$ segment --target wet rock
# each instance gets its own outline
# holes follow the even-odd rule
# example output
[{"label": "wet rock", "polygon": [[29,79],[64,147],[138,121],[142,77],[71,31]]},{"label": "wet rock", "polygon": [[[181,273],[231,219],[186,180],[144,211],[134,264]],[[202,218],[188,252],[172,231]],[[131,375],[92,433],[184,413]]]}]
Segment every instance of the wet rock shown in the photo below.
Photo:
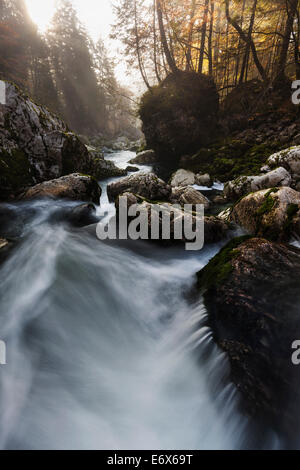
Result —
[{"label": "wet rock", "polygon": [[101,189],[96,180],[92,177],[76,173],[53,180],[38,184],[27,190],[21,197],[24,200],[43,198],[49,198],[66,199],[84,201],[91,201],[98,204],[101,196]]},{"label": "wet rock", "polygon": [[145,151],[138,153],[136,157],[130,160],[129,163],[134,164],[144,164],[146,165],[151,164],[156,162],[156,155],[154,151],[152,150],[145,150]]},{"label": "wet rock", "polygon": [[13,241],[2,238],[0,238],[0,266],[9,256],[15,244]]},{"label": "wet rock", "polygon": [[7,246],[8,246],[9,242],[5,239],[0,238],[0,250],[1,250]]},{"label": "wet rock", "polygon": [[127,174],[127,168],[126,170],[118,168],[113,162],[109,160],[105,160],[104,158],[94,158],[93,161],[92,173],[91,173],[97,180],[101,180],[113,177],[117,177],[126,176]]},{"label": "wet rock", "polygon": [[107,188],[107,193],[110,201],[114,201],[118,196],[125,192],[130,192],[138,195],[150,200],[155,201],[168,200],[171,193],[171,187],[162,180],[158,178],[155,174],[151,173],[140,173],[125,177],[116,182],[109,184]]},{"label": "wet rock", "polygon": [[82,227],[90,225],[98,222],[100,220],[99,219],[96,214],[96,208],[94,204],[89,203],[87,204],[83,204],[76,207],[72,210],[68,217],[68,220],[73,226],[78,227]]},{"label": "wet rock", "polygon": [[300,193],[288,187],[283,187],[260,191],[250,194],[239,201],[232,209],[230,216],[230,220],[241,226],[250,233],[254,235],[266,237],[272,240],[277,241],[289,240],[293,236],[300,236]]},{"label": "wet rock", "polygon": [[208,310],[208,321],[216,341],[227,354],[231,365],[231,378],[241,394],[243,407],[251,416],[277,427],[291,438],[296,437],[299,429],[299,371],[292,363],[292,343],[300,337],[300,249],[259,238],[247,239],[245,237],[231,241],[198,275],[198,286],[204,294],[205,304]]},{"label": "wet rock", "polygon": [[271,188],[281,186],[290,186],[292,179],[286,168],[280,167],[274,170],[262,175],[254,176],[242,176],[236,179],[225,184],[224,190],[224,194],[228,200],[234,201],[247,194],[251,192],[257,191],[261,189]]},{"label": "wet rock", "polygon": [[204,236],[205,244],[210,243],[216,243],[223,240],[228,236],[230,228],[228,224],[223,220],[216,216],[210,216],[204,218]]},{"label": "wet rock", "polygon": [[186,170],[182,169],[178,169],[172,176],[171,181],[171,186],[174,187],[183,187],[196,184],[195,183],[195,175],[193,172]]},{"label": "wet rock", "polygon": [[177,187],[172,189],[172,193],[170,197],[170,202],[173,204],[178,204],[182,205],[187,204],[194,204],[192,205],[200,204],[204,205],[204,208],[207,209],[210,207],[210,202],[202,193],[190,186],[185,187]]},{"label": "wet rock", "polygon": [[[177,242],[182,242],[186,243],[188,241],[183,234],[181,240],[174,240],[174,221],[177,219],[183,220],[185,214],[183,210],[176,208],[171,204],[167,202],[163,203],[153,203],[144,200],[138,196],[128,192],[119,196],[126,196],[127,200],[127,208],[137,204],[139,206],[139,210],[148,212],[148,229],[149,239],[151,239],[151,210],[160,210],[159,223],[160,229],[159,238],[162,242],[162,221],[163,214],[167,215],[170,219],[171,224],[170,229],[170,240],[163,240],[165,244]],[[208,217],[204,217],[204,244],[215,243],[225,239],[229,231],[229,225],[217,217],[212,216]],[[197,219],[202,216],[193,211],[192,222],[193,231],[196,230]],[[118,197],[115,204],[118,213],[119,210],[119,199]]]},{"label": "wet rock", "polygon": [[139,168],[134,166],[127,166],[126,168],[126,172],[138,172],[139,170]]},{"label": "wet rock", "polygon": [[200,174],[200,173],[195,176],[195,184],[199,185],[200,186],[205,186],[209,187],[212,186],[213,183],[209,174],[208,173],[204,174]]},{"label": "wet rock", "polygon": [[291,175],[294,185],[300,180],[300,146],[295,146],[271,155],[267,161],[268,166],[271,168],[275,168],[279,166],[284,167]]}]

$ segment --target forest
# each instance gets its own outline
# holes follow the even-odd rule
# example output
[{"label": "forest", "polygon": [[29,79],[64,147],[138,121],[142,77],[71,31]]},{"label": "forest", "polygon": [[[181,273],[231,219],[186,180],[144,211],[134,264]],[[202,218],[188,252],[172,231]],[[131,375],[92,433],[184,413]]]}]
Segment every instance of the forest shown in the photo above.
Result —
[{"label": "forest", "polygon": [[[201,453],[176,449],[219,450],[300,450],[300,0],[0,0],[0,450],[107,449],[105,464],[153,465],[195,463],[203,464]],[[139,452],[126,455],[119,450],[150,449],[143,462]]]},{"label": "forest", "polygon": [[295,0],[206,0],[202,1],[192,0],[156,0],[152,1],[134,0],[120,0],[116,8],[118,20],[115,26],[115,36],[121,39],[126,47],[125,52],[127,60],[138,68],[147,88],[161,82],[170,72],[174,73],[178,70],[207,74],[215,81],[218,91],[224,96],[239,84],[258,78],[266,85],[275,87],[282,84],[287,77],[291,79],[300,79],[300,52],[299,47],[300,33],[299,2]]},{"label": "forest", "polygon": [[99,30],[99,41],[95,44],[79,20],[75,9],[68,0],[61,0],[56,3],[56,11],[48,30],[43,36],[29,16],[24,0],[0,0],[0,78],[12,81],[28,92],[39,103],[46,106],[66,120],[70,127],[79,133],[89,135],[102,134],[108,136],[115,136],[127,132],[135,134],[136,119],[132,109],[131,92],[118,84],[114,74],[114,59],[109,57]]}]

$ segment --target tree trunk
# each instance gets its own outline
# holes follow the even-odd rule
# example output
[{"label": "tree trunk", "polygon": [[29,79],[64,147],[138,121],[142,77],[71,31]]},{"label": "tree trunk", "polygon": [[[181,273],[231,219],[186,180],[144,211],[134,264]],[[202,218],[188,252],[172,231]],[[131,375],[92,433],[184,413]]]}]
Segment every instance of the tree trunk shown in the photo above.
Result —
[{"label": "tree trunk", "polygon": [[190,20],[188,32],[188,38],[187,43],[188,41],[186,56],[186,70],[188,71],[192,69],[192,48],[193,30],[195,19],[196,4],[196,0],[192,0],[190,18]]},{"label": "tree trunk", "polygon": [[287,17],[284,35],[281,48],[276,75],[276,83],[281,83],[285,81],[285,70],[290,43],[291,37],[293,30],[293,25],[295,16],[297,12],[298,0],[286,0],[287,10]]},{"label": "tree trunk", "polygon": [[205,4],[203,21],[201,31],[201,39],[200,52],[198,70],[199,73],[202,73],[203,67],[204,58],[205,46],[206,37],[207,23],[208,12],[209,0],[205,0]]},{"label": "tree trunk", "polygon": [[177,73],[178,71],[174,58],[171,53],[168,45],[163,19],[162,0],[157,0],[156,7],[157,5],[157,13],[160,32],[161,40],[164,52],[168,65],[173,73]]},{"label": "tree trunk", "polygon": [[212,44],[212,40],[214,23],[214,19],[215,1],[213,0],[211,0],[210,25],[209,31],[208,48],[209,71],[209,76],[213,77],[213,63]]},{"label": "tree trunk", "polygon": [[162,80],[161,79],[158,68],[157,55],[157,47],[156,28],[156,0],[153,0],[153,30],[154,42],[153,46],[154,60],[154,64],[156,77],[159,83],[161,83]]},{"label": "tree trunk", "polygon": [[138,26],[137,9],[136,0],[134,0],[134,4],[135,34],[136,50],[138,62],[139,69],[144,82],[149,90],[151,91],[151,87],[148,81],[144,68],[141,57],[140,50],[140,39],[139,37]]},{"label": "tree trunk", "polygon": [[256,10],[257,4],[257,0],[254,0],[254,2],[249,26],[248,35],[249,42],[247,44],[242,66],[241,71],[239,83],[242,83],[245,76],[246,78],[247,74],[247,67],[249,63],[249,58],[250,52],[251,46],[250,48],[250,43],[252,36],[253,29],[255,20]]},{"label": "tree trunk", "polygon": [[[266,82],[268,81],[266,73],[259,59],[254,41],[253,40],[252,35],[246,34],[236,21],[230,16],[229,7],[229,0],[225,0],[225,8],[226,16],[228,23],[234,27],[239,34],[242,40],[248,45],[249,45],[252,52],[254,62],[259,73],[263,81]],[[258,0],[254,0],[253,11],[255,13]]]}]

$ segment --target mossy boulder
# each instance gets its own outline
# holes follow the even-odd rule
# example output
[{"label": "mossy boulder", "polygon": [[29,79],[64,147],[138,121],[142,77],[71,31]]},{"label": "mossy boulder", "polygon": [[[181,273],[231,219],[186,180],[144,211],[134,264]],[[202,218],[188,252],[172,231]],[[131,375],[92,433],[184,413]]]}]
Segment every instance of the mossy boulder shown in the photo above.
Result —
[{"label": "mossy boulder", "polygon": [[47,108],[38,105],[15,85],[6,81],[6,104],[0,104],[0,201],[15,197],[28,187],[41,182],[57,178],[70,173],[81,172],[94,175],[98,178],[103,173],[99,169],[99,165],[89,153],[86,147],[59,117],[49,112]]},{"label": "mossy boulder", "polygon": [[230,215],[230,220],[239,225],[253,235],[265,237],[274,241],[288,241],[291,237],[300,235],[300,193],[288,187],[274,188],[255,192],[248,195],[236,203],[232,209]]},{"label": "mossy boulder", "polygon": [[141,100],[139,113],[143,124],[143,131],[145,135],[148,147],[154,149],[159,159],[173,161],[186,154],[191,154],[201,147],[210,143],[214,139],[218,121],[219,97],[214,81],[205,75],[179,71],[175,74],[171,74],[160,84],[144,94]]},{"label": "mossy boulder", "polygon": [[198,275],[198,286],[203,295],[208,314],[208,323],[219,346],[227,353],[231,367],[231,379],[235,384],[240,393],[243,408],[258,421],[267,422],[290,437],[297,436],[296,429],[300,429],[298,413],[300,396],[299,389],[299,371],[291,362],[293,340],[300,338],[300,249],[259,238],[241,237],[232,241],[220,251]]}]

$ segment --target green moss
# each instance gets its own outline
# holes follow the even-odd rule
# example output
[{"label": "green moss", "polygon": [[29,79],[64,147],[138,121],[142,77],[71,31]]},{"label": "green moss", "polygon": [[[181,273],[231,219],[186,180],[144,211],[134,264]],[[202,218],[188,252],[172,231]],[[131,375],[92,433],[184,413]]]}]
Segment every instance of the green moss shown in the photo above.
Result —
[{"label": "green moss", "polygon": [[266,162],[270,155],[282,148],[282,144],[278,142],[270,144],[261,144],[253,146],[243,141],[228,138],[218,141],[209,147],[201,150],[187,160],[183,168],[196,172],[208,173],[214,178],[224,182],[234,179],[241,175],[247,176],[259,174],[261,168]]},{"label": "green moss", "polygon": [[257,216],[261,217],[266,214],[270,213],[274,206],[276,202],[276,200],[272,197],[271,196],[272,193],[274,193],[278,192],[278,188],[272,188],[265,194],[263,203],[257,211]]},{"label": "green moss", "polygon": [[231,261],[236,257],[239,252],[237,249],[243,242],[251,238],[252,237],[247,235],[245,236],[239,237],[232,240],[203,268],[197,275],[198,279],[198,284],[201,288],[206,289],[222,284],[223,281],[228,278],[233,269]]}]

